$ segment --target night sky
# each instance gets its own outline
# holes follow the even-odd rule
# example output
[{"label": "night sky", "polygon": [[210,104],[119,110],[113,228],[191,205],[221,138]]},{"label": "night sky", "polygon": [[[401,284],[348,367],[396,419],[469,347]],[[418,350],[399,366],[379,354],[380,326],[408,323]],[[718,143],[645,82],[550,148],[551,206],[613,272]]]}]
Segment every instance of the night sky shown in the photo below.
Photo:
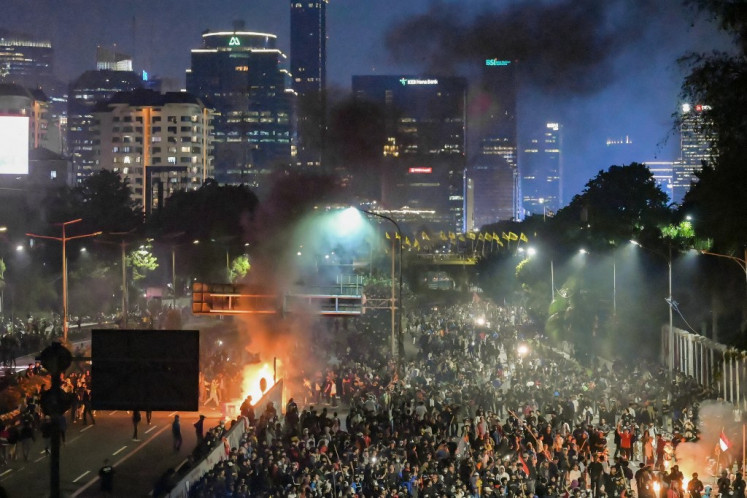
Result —
[{"label": "night sky", "polygon": [[[520,140],[534,127],[548,121],[558,121],[564,125],[564,202],[568,202],[592,176],[612,163],[677,159],[677,136],[673,135],[672,114],[677,108],[679,87],[684,73],[676,59],[688,52],[728,47],[728,41],[701,17],[683,7],[681,0],[460,0],[332,0],[328,6],[328,84],[340,92],[349,91],[351,74],[442,74],[464,70],[465,63],[489,53],[493,58],[522,60],[522,85],[518,111]],[[4,0],[0,27],[51,39],[56,52],[56,75],[67,82],[86,70],[95,68],[95,46],[116,44],[123,52],[133,54],[135,67],[156,75],[175,79],[183,87],[185,71],[189,64],[189,49],[198,47],[202,30],[231,30],[234,20],[244,20],[247,30],[277,33],[280,47],[289,56],[289,0]],[[633,143],[621,150],[605,147],[605,140],[629,136]]]}]

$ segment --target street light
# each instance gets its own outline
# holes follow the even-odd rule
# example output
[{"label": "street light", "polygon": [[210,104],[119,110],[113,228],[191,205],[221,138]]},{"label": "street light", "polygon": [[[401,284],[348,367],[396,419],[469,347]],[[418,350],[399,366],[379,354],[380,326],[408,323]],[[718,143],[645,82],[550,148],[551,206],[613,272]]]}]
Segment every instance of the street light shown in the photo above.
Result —
[{"label": "street light", "polygon": [[745,279],[747,284],[747,248],[745,248],[744,253],[744,259],[729,255],[717,253],[710,252],[705,250],[700,251],[701,254],[707,255],[724,258],[733,261],[738,264],[745,274]]},{"label": "street light", "polygon": [[[673,303],[672,280],[672,262],[671,245],[670,243],[668,254],[665,258],[667,262],[668,272],[668,296],[666,299],[669,309],[669,321],[668,344],[668,357],[670,374],[673,374],[674,368],[674,344],[673,321]],[[638,242],[634,240],[629,240],[632,244],[648,251],[651,253],[664,258],[662,254],[647,248],[643,246]]]},{"label": "street light", "polygon": [[62,237],[56,237],[40,235],[29,233],[25,234],[30,237],[46,239],[58,241],[62,243],[62,267],[63,305],[63,342],[67,344],[68,332],[68,285],[67,270],[66,247],[67,241],[77,239],[98,236],[103,232],[99,231],[87,234],[67,237],[66,232],[66,226],[83,221],[79,218],[74,220],[55,224],[57,226],[61,226],[62,232]]},{"label": "street light", "polygon": [[[351,213],[356,212],[360,212],[386,220],[392,223],[395,227],[398,235],[392,239],[391,265],[391,347],[392,357],[398,356],[400,364],[404,359],[404,344],[402,326],[402,315],[403,311],[402,298],[402,288],[403,284],[402,273],[402,234],[399,224],[391,217],[378,213],[358,208],[348,208],[347,212]],[[399,304],[400,310],[397,321],[396,317],[397,299],[397,295],[395,285],[395,240],[399,240],[399,246],[398,250],[399,260],[399,276],[398,280],[399,292]]]},{"label": "street light", "polygon": [[[745,274],[745,281],[747,286],[747,246],[744,250],[744,259],[729,255],[711,252],[705,250],[701,250],[700,253],[706,255],[728,259],[736,263],[742,269]],[[747,315],[747,293],[743,313],[745,315]]]},{"label": "street light", "polygon": [[[550,261],[551,292],[551,303],[554,303],[555,299],[554,271],[554,264],[552,258]],[[527,256],[530,257],[534,256],[537,252],[534,247],[528,247],[525,249],[520,247],[518,252],[526,252]]]},{"label": "street light", "polygon": [[[613,249],[613,258],[612,267],[613,271],[612,274],[612,281],[613,287],[612,291],[613,303],[613,317],[616,317],[616,255]],[[589,250],[582,248],[578,251],[580,255],[584,255],[589,254]]]}]

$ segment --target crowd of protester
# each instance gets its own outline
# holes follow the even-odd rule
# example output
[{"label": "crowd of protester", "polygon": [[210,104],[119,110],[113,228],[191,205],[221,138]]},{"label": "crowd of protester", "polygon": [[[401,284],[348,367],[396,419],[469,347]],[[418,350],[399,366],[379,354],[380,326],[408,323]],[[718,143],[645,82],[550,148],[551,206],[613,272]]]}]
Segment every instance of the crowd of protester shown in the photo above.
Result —
[{"label": "crowd of protester", "polygon": [[[666,489],[670,496],[682,496],[687,487],[698,487],[698,477],[683,476],[673,459],[673,448],[682,441],[695,438],[699,403],[715,394],[682,375],[672,379],[658,365],[592,362],[584,366],[556,351],[533,333],[521,309],[505,309],[480,300],[470,304],[436,308],[407,318],[406,362],[398,368],[382,348],[371,342],[373,321],[359,320],[356,330],[337,331],[334,341],[314,341],[319,349],[309,353],[335,359],[324,369],[303,373],[305,381],[281,414],[275,407],[258,415],[245,406],[242,410],[247,425],[239,445],[227,451],[224,459],[190,487],[190,497],[302,496],[306,497],[353,496],[475,497],[480,496],[629,496],[635,491],[640,497],[655,497],[655,488]],[[723,483],[736,497],[744,496],[744,482],[739,475],[729,475]]]}]

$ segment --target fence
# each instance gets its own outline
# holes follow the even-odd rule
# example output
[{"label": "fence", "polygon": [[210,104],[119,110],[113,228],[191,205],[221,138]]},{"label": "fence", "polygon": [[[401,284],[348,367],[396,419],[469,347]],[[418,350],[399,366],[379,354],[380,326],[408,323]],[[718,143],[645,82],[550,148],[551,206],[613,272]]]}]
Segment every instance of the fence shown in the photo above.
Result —
[{"label": "fence", "polygon": [[703,336],[673,327],[671,335],[673,344],[671,354],[669,349],[670,335],[669,325],[663,325],[661,331],[661,362],[672,370],[678,371],[691,376],[702,385],[716,389],[720,397],[724,400],[734,405],[736,409],[743,412],[747,408],[743,387],[747,381],[747,353],[715,342]]}]

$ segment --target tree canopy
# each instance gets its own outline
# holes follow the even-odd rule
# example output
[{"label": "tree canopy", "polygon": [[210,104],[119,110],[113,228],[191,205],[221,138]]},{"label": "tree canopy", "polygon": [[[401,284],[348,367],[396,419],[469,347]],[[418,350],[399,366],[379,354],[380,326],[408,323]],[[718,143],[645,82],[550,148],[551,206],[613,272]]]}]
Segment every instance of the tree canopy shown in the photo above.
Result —
[{"label": "tree canopy", "polygon": [[656,232],[659,225],[668,218],[667,196],[656,183],[648,167],[640,163],[632,163],[626,166],[612,166],[606,171],[601,171],[587,183],[582,192],[574,197],[568,206],[559,211],[553,223],[564,231],[570,241],[591,246],[606,246],[618,244],[622,241],[638,238],[643,234]]},{"label": "tree canopy", "polygon": [[747,177],[743,171],[747,158],[747,94],[744,90],[747,86],[747,6],[741,1],[703,0],[686,0],[689,4],[708,15],[725,31],[733,36],[736,50],[732,53],[716,52],[708,54],[691,54],[682,59],[690,71],[683,83],[682,96],[686,101],[704,105],[702,125],[704,131],[712,131],[716,139],[712,160],[697,175],[698,180],[685,197],[683,210],[694,215],[696,232],[713,240],[715,249],[722,252],[740,253],[747,243],[747,205],[744,201],[744,194],[747,190]]},{"label": "tree canopy", "polygon": [[149,221],[149,230],[152,235],[181,233],[187,239],[213,239],[231,237],[242,238],[248,222],[258,205],[258,198],[247,186],[239,186],[219,185],[215,180],[208,180],[196,191],[179,191],[167,199],[163,208],[154,214]]}]

